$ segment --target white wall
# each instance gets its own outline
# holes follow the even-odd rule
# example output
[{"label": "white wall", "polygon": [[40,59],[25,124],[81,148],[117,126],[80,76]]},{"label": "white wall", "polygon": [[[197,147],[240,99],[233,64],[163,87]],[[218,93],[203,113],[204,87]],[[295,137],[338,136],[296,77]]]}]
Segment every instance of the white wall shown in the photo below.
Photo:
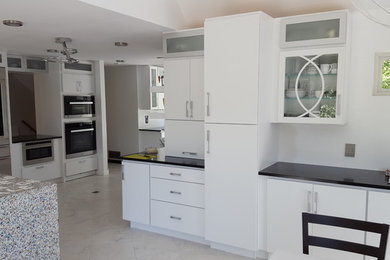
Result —
[{"label": "white wall", "polygon": [[[379,170],[390,168],[390,96],[372,96],[374,65],[374,52],[390,51],[390,29],[374,23],[358,13],[352,13],[352,43],[350,65],[350,73],[348,83],[349,88],[347,98],[348,105],[347,118],[347,124],[342,126],[284,124],[279,126],[279,161],[304,163]],[[356,154],[355,158],[344,157],[344,143],[356,143]]]},{"label": "white wall", "polygon": [[107,145],[109,151],[120,151],[122,155],[138,152],[139,148],[138,143],[138,113],[137,90],[137,73],[136,66],[106,66],[105,69],[106,113],[107,117]]}]

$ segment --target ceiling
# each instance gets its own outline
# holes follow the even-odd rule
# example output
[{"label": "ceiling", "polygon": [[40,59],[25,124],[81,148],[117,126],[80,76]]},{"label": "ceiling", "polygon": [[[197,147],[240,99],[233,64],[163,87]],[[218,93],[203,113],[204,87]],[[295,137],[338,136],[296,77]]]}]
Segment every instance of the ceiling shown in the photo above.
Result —
[{"label": "ceiling", "polygon": [[[51,48],[60,49],[61,45],[54,43],[54,38],[60,36],[71,37],[74,41],[67,46],[78,49],[79,53],[73,56],[83,59],[100,59],[112,64],[117,59],[123,59],[129,64],[158,64],[157,57],[162,55],[162,43],[161,36],[163,31],[172,30],[166,27],[97,7],[75,0],[1,0],[0,19],[16,19],[25,22],[24,26],[19,28],[7,27],[0,23],[0,47],[8,50],[8,52],[40,56],[48,55],[45,50]],[[114,41],[125,41],[130,44],[126,47],[114,47]]]},{"label": "ceiling", "polygon": [[[128,64],[158,64],[162,62],[156,58],[162,55],[162,32],[174,29],[180,29],[202,27],[205,18],[261,10],[274,17],[278,17],[292,15],[341,9],[352,8],[351,0],[64,0],[1,0],[0,19],[17,19],[26,23],[22,28],[11,28],[0,24],[0,47],[10,50],[9,52],[41,56],[47,54],[45,49],[52,48],[60,49],[59,45],[54,43],[54,38],[60,36],[71,37],[74,41],[67,47],[79,49],[79,54],[74,56],[81,59],[100,59],[111,65],[117,59],[123,59]],[[126,47],[114,47],[114,41],[125,41],[130,44]]]}]

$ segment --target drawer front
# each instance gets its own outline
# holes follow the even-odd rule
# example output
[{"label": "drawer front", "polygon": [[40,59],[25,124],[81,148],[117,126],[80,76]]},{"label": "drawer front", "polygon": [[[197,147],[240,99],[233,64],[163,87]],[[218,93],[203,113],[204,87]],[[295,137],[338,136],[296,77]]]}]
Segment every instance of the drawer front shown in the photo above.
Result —
[{"label": "drawer front", "polygon": [[61,177],[61,174],[58,167],[56,167],[56,164],[52,163],[47,163],[49,164],[44,164],[26,167],[22,167],[22,178],[28,179],[41,180],[48,180]]},{"label": "drawer front", "polygon": [[91,157],[93,158],[87,158],[69,161],[70,162],[66,162],[66,176],[69,176],[81,173],[92,171],[97,169],[97,158],[95,157]]},{"label": "drawer front", "polygon": [[163,202],[151,200],[151,224],[155,226],[163,228],[181,232],[203,237],[204,235],[204,210],[202,209],[187,206],[179,205]]},{"label": "drawer front", "polygon": [[175,180],[189,182],[204,184],[204,170],[199,170],[186,168],[174,167],[159,166],[151,165],[150,170],[151,177],[167,179],[171,180]]},{"label": "drawer front", "polygon": [[160,200],[169,202],[181,204],[197,207],[204,208],[204,185],[200,184],[190,183],[186,182],[174,181],[161,179],[151,178],[151,198],[156,200]]},{"label": "drawer front", "polygon": [[63,92],[68,93],[78,93],[87,94],[94,93],[95,89],[94,86],[93,77],[92,75],[74,74],[64,74],[62,75],[63,79]]}]

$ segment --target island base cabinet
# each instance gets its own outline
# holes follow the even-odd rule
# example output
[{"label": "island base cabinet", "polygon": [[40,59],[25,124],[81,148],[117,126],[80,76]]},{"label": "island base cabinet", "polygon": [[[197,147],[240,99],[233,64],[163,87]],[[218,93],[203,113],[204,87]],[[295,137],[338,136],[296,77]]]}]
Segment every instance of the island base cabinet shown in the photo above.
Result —
[{"label": "island base cabinet", "polygon": [[206,124],[205,128],[207,137],[205,159],[205,238],[210,241],[229,246],[251,251],[257,250],[257,190],[258,162],[256,157],[258,144],[257,139],[257,125]]},{"label": "island base cabinet", "polygon": [[[388,206],[390,199],[390,193],[382,192],[368,191],[368,196],[367,221],[370,221],[380,223],[390,224],[390,207]],[[367,237],[366,242],[369,245],[378,247],[379,245],[380,235],[372,233],[367,233]],[[390,260],[390,239],[388,239],[386,254],[385,260]],[[376,258],[366,256],[365,260],[376,260]]]},{"label": "island base cabinet", "polygon": [[202,237],[204,236],[204,210],[200,208],[181,205],[159,201],[151,200],[151,224],[154,226],[189,234]]},{"label": "island base cabinet", "polygon": [[149,165],[145,164],[136,163],[132,163],[122,162],[122,196],[123,219],[136,222],[142,224],[150,224],[150,200],[149,169]]}]

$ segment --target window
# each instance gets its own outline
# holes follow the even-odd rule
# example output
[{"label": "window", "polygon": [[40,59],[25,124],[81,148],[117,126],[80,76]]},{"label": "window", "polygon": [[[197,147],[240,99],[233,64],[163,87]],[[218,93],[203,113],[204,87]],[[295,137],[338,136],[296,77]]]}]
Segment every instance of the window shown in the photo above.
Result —
[{"label": "window", "polygon": [[374,80],[375,78],[374,87],[374,95],[378,96],[381,95],[390,95],[390,53],[376,53],[375,56],[375,73]]}]

